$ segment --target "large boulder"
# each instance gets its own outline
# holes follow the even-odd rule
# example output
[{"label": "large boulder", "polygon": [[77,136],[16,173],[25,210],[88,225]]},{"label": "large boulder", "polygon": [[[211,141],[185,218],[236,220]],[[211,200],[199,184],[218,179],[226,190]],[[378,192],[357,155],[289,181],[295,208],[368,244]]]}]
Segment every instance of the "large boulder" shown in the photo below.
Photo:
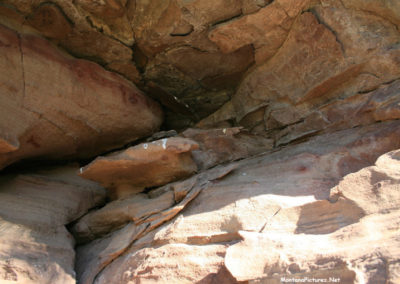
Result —
[{"label": "large boulder", "polygon": [[98,182],[108,189],[112,199],[120,198],[143,191],[145,188],[159,186],[192,175],[197,170],[197,166],[191,155],[191,151],[199,147],[195,141],[189,139],[177,137],[173,137],[154,141],[150,143],[143,143],[118,152],[112,153],[106,156],[100,156],[88,165],[80,169],[80,176],[87,179]]},{"label": "large boulder", "polygon": [[0,25],[0,47],[2,55],[0,62],[0,87],[2,95],[0,99],[0,169],[18,160],[36,157],[49,159],[86,158],[120,146],[156,131],[162,122],[162,113],[157,103],[148,98],[131,83],[116,74],[108,72],[98,65],[89,61],[74,59],[56,48],[46,40],[30,34],[19,34]]}]

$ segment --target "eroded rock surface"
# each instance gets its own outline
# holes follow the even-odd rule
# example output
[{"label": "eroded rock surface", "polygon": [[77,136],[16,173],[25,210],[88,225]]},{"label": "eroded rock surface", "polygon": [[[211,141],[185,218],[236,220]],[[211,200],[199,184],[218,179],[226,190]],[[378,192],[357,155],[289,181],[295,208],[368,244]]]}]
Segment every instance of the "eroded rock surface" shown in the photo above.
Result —
[{"label": "eroded rock surface", "polygon": [[56,159],[88,158],[150,134],[157,130],[162,121],[162,113],[157,103],[148,98],[131,83],[116,74],[108,72],[98,65],[89,61],[75,59],[58,50],[46,40],[29,34],[19,34],[0,25],[0,47],[2,55],[0,62],[0,83],[2,95],[0,99],[0,169],[16,161],[29,158]]},{"label": "eroded rock surface", "polygon": [[214,125],[219,122],[232,119],[243,126],[242,119],[256,111],[264,113],[266,118],[254,120],[253,125],[259,131],[265,131],[301,121],[320,106],[334,99],[345,98],[372,90],[380,85],[399,78],[399,14],[400,4],[396,1],[371,0],[366,2],[359,0],[344,1],[278,0],[272,1],[260,0],[207,0],[105,1],[99,2],[83,1],[39,0],[27,3],[23,1],[5,0],[0,7],[0,21],[19,30],[30,30],[43,35],[75,56],[91,59],[135,82],[167,107],[167,124],[173,127],[182,127],[206,117],[224,105],[223,109],[204,122]]},{"label": "eroded rock surface", "polygon": [[75,283],[74,260],[75,262],[74,239],[64,226],[79,218],[94,206],[99,206],[104,203],[105,195],[105,190],[94,183],[79,178],[76,174],[78,167],[70,167],[44,172],[14,176],[2,176],[0,184],[0,281],[8,283]]},{"label": "eroded rock surface", "polygon": [[[387,0],[166,0],[34,1],[2,0],[0,8],[0,71],[0,169],[20,159],[79,159],[103,155],[73,174],[64,170],[0,177],[0,276],[1,280],[34,283],[73,283],[76,277],[78,283],[281,283],[282,279],[321,278],[331,283],[400,283],[399,223],[400,75],[400,2]],[[103,207],[104,189],[76,177],[78,172],[84,177],[97,181],[109,189],[111,199]],[[157,133],[163,116],[158,105],[144,96],[141,91],[162,104],[166,112],[162,132]],[[139,138],[149,142],[120,150]],[[77,242],[75,262],[74,241],[65,227],[66,223]],[[118,148],[117,154],[103,154]]]},{"label": "eroded rock surface", "polygon": [[[77,277],[80,283],[92,283],[97,275],[103,269],[115,259],[124,254],[132,243],[173,218],[180,212],[204,189],[208,187],[210,183],[224,177],[236,168],[233,166],[215,167],[216,168],[194,176],[187,180],[173,183],[150,192],[147,196],[143,194],[124,199],[111,202],[99,210],[91,212],[83,217],[73,226],[72,231],[76,239],[80,242],[94,241],[82,245],[77,248],[77,261],[76,265]],[[120,280],[114,279],[110,281],[118,281]],[[182,261],[178,259],[174,261]]]},{"label": "eroded rock surface", "polygon": [[172,181],[186,177],[193,174],[197,170],[197,166],[191,156],[191,151],[199,147],[195,141],[188,139],[176,137],[172,137],[138,145],[119,152],[113,153],[103,157],[99,157],[88,165],[81,169],[80,176],[100,183],[110,190],[110,196],[114,199],[119,198],[143,191],[147,187],[151,187],[163,185]]},{"label": "eroded rock surface", "polygon": [[[381,7],[374,13],[366,10],[365,5],[357,0],[348,5],[339,1],[323,1],[320,5],[313,5],[305,12],[293,19],[289,33],[276,45],[280,48],[267,60],[263,60],[247,74],[230,101],[212,115],[200,122],[199,126],[213,125],[232,120],[257,132],[266,132],[279,145],[307,136],[336,129],[344,129],[381,120],[377,117],[362,121],[363,113],[376,110],[370,104],[383,103],[380,93],[391,93],[393,99],[398,100],[398,82],[391,83],[400,77],[399,53],[398,42],[400,38],[398,26],[386,16],[390,7],[395,8],[399,4],[391,4],[392,1],[368,1]],[[235,29],[231,30],[227,25],[222,27],[221,36],[227,36],[228,40],[220,42],[228,45],[230,38],[241,41],[236,36]],[[231,23],[239,28],[249,23],[242,18]],[[398,119],[397,111],[391,110],[392,119]],[[246,32],[243,37],[251,36],[255,33]],[[397,109],[399,104],[392,104],[392,108]],[[274,33],[282,29],[281,25],[279,29],[273,29]],[[300,5],[305,1],[295,1]],[[263,9],[271,9],[272,4]],[[347,117],[358,117],[354,120]],[[258,31],[254,26],[251,30]],[[273,1],[277,4],[283,1]],[[217,29],[213,32],[218,35]],[[378,87],[385,84],[389,86]]]},{"label": "eroded rock surface", "polygon": [[258,135],[254,135],[245,131],[239,127],[232,128],[210,129],[206,130],[190,128],[180,134],[184,137],[189,138],[199,143],[199,149],[192,151],[192,155],[200,169],[207,169],[217,165],[249,157],[264,152],[273,148],[273,140]]},{"label": "eroded rock surface", "polygon": [[[320,211],[324,216],[330,207],[335,207],[339,203],[348,202],[352,210],[347,212],[341,208],[336,208],[326,221],[335,220],[341,224],[342,228],[333,228],[328,231],[318,231],[317,227],[326,225],[323,218],[319,218],[318,223],[309,220],[309,224],[315,226],[314,230],[300,230],[308,216],[306,206],[314,208],[314,215],[318,210],[318,201],[295,208],[290,208],[290,219],[286,219],[286,225],[292,222],[292,228],[297,227],[295,231],[274,231],[267,227],[259,232],[240,232],[242,241],[228,248],[225,257],[225,265],[238,281],[257,280],[268,283],[279,283],[282,277],[299,279],[306,276],[310,278],[332,278],[340,279],[340,283],[395,283],[400,280],[399,251],[399,236],[400,172],[400,151],[397,150],[379,157],[375,165],[348,175],[335,187],[331,189],[330,199]],[[275,218],[279,219],[288,214],[286,209],[280,211]],[[352,222],[348,223],[347,217],[355,218]]]},{"label": "eroded rock surface", "polygon": [[[142,233],[119,243],[113,254],[102,248],[94,255],[95,247],[102,247],[118,238],[118,231],[80,247],[79,263],[85,283],[127,283],[131,281],[192,283],[205,279],[206,283],[249,281],[276,281],[283,277],[325,277],[329,275],[351,281],[359,277],[374,279],[364,266],[363,271],[345,261],[348,255],[350,263],[362,263],[365,255],[358,251],[352,258],[351,249],[360,250],[356,242],[366,243],[371,241],[367,231],[373,229],[374,220],[382,220],[382,231],[374,236],[376,252],[384,252],[386,248],[379,240],[385,241],[396,247],[397,225],[386,229],[388,223],[397,218],[399,207],[397,203],[398,185],[397,152],[390,153],[379,158],[374,167],[369,167],[382,154],[400,147],[400,123],[394,121],[322,135],[305,143],[237,162],[231,170],[226,166],[209,170],[208,178],[197,176],[148,192],[149,198],[163,198],[173,189],[175,197],[182,193],[183,202],[194,191],[198,197],[185,204],[185,211],[176,211],[177,205],[139,221],[127,223],[121,232],[132,232],[139,229]],[[101,211],[116,212],[106,208],[117,206],[116,202],[81,218],[87,233],[91,230],[91,220],[97,222],[93,229],[101,227]],[[314,254],[302,249],[303,239],[313,248],[312,243],[318,241],[321,247]],[[288,260],[279,258],[281,244],[286,238],[290,241],[282,247],[287,247]],[[356,192],[352,191],[353,186],[348,182],[353,175],[353,180],[364,179]],[[399,257],[395,254],[385,254],[388,263],[396,263]],[[388,189],[379,193],[379,201],[375,201],[377,183],[381,183],[380,189],[387,185]],[[330,248],[327,252],[328,257],[318,256],[325,244]],[[271,243],[276,249],[276,258],[274,253],[268,254]],[[85,274],[94,270],[101,272],[96,276],[92,273],[88,279]],[[109,227],[112,223],[118,228],[118,221],[105,221]],[[378,171],[372,179],[365,176],[370,172]],[[206,263],[209,270],[202,270],[197,266]],[[370,202],[380,209],[366,208]],[[245,256],[247,251],[253,254],[251,258]],[[335,245],[341,246],[344,250],[336,250]],[[144,229],[141,225],[153,221]],[[194,263],[182,260],[193,258]],[[371,249],[371,262],[375,261]],[[89,261],[88,255],[97,262]],[[391,278],[386,272],[378,271]],[[180,265],[171,265],[176,261]],[[346,251],[346,255],[340,253]]]}]

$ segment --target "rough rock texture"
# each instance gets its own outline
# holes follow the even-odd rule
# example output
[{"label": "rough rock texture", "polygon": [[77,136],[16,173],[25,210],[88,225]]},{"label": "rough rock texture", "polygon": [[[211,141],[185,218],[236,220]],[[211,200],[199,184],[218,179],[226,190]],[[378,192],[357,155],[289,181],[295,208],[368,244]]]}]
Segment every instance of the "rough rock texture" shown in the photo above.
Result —
[{"label": "rough rock texture", "polygon": [[146,143],[140,144],[122,151],[110,154],[106,156],[97,158],[91,163],[80,170],[80,176],[100,183],[111,191],[110,196],[114,199],[119,198],[143,191],[147,187],[151,187],[163,185],[169,182],[186,177],[193,174],[197,170],[197,166],[191,156],[191,151],[199,147],[197,143],[192,140],[183,138],[173,137]]},{"label": "rough rock texture", "polygon": [[[228,248],[225,257],[225,265],[235,278],[240,281],[259,279],[268,283],[279,283],[282,276],[298,278],[306,277],[325,278],[334,277],[345,283],[352,283],[356,280],[360,283],[397,283],[400,279],[399,223],[400,187],[400,149],[382,156],[377,160],[375,166],[368,167],[348,175],[335,187],[331,189],[330,201],[318,201],[294,208],[282,210],[273,218],[280,218],[285,216],[288,227],[296,228],[295,231],[289,231],[272,232],[268,227],[259,232],[240,232],[242,241]],[[317,223],[309,217],[310,211],[311,206],[315,214],[321,210],[321,215]],[[348,204],[348,211],[343,210],[339,203]],[[323,231],[318,230],[321,226],[325,227]],[[326,203],[320,208],[320,202]],[[334,210],[327,215],[331,208]],[[300,229],[305,226],[306,231]],[[250,261],[243,261],[246,257]],[[264,253],[268,248],[268,254]]]},{"label": "rough rock texture", "polygon": [[192,151],[192,155],[200,169],[207,169],[219,164],[241,159],[261,153],[271,149],[273,145],[273,141],[264,137],[250,134],[241,128],[235,128],[209,129],[210,130],[194,129],[190,128],[181,133],[182,137],[190,138],[198,142],[200,146],[198,150]]},{"label": "rough rock texture", "polygon": [[[376,277],[369,265],[381,261],[392,265],[397,274],[398,253],[396,249],[399,235],[398,224],[386,225],[398,218],[398,182],[398,151],[379,157],[375,167],[369,167],[381,154],[400,147],[400,123],[394,121],[322,135],[307,142],[248,159],[229,165],[207,171],[200,175],[215,173],[212,177],[192,178],[150,191],[148,195],[157,203],[173,189],[175,196],[184,191],[183,201],[197,188],[197,197],[185,206],[185,210],[166,218],[156,226],[149,225],[142,227],[144,223],[139,221],[128,222],[123,204],[134,203],[134,199],[114,202],[83,217],[77,224],[85,238],[91,230],[113,230],[113,233],[78,248],[78,271],[82,271],[78,278],[85,283],[116,283],[142,282],[181,283],[192,283],[200,281],[207,283],[234,283],[238,281],[263,279],[268,283],[281,277],[342,277],[345,281],[364,278],[367,283]],[[373,240],[374,245],[366,262],[367,253],[362,253],[360,247]],[[313,254],[303,247],[302,239],[313,250],[312,242],[318,242],[321,248]],[[374,229],[375,220],[382,221],[380,232],[370,237],[367,232]],[[162,216],[168,216],[174,207],[143,220],[156,220]],[[395,284],[395,274],[379,269],[380,273]],[[319,254],[325,244],[329,249],[325,258]],[[121,226],[120,218],[125,219],[125,227],[117,231]],[[131,219],[136,220],[140,217],[133,211]],[[340,181],[343,176],[361,170]],[[269,254],[271,245],[277,248]],[[255,257],[245,257],[248,251]],[[199,180],[214,180],[213,182],[199,182]],[[165,226],[156,227],[167,220]],[[374,177],[368,177],[375,169]],[[372,188],[383,189],[379,193]],[[390,253],[385,247],[393,247]],[[288,249],[280,251],[281,246]],[[138,208],[138,212],[147,213]]]},{"label": "rough rock texture", "polygon": [[[397,24],[391,21],[386,15],[389,10],[399,8],[399,4],[392,1],[367,1],[383,7],[375,12],[367,11],[361,1],[353,1],[352,5],[346,6],[348,1],[336,1],[322,1],[321,5],[312,6],[308,11],[298,15],[291,25],[290,30],[278,49],[269,60],[263,61],[244,78],[232,99],[214,114],[200,122],[200,126],[212,125],[231,120],[250,128],[259,133],[264,132],[274,139],[277,145],[284,144],[297,139],[325,131],[331,131],[388,119],[377,115],[366,120],[362,118],[366,112],[379,111],[376,105],[382,104],[386,106],[386,113],[391,115],[391,119],[398,119],[399,83],[394,81],[400,77],[400,65],[399,61],[400,51],[398,44],[400,36]],[[235,30],[229,29],[226,24],[220,33],[229,39],[229,32],[234,34]],[[239,19],[229,25],[247,25],[250,20]],[[232,36],[234,41],[241,38]],[[346,119],[354,116],[356,120]],[[224,45],[230,41],[223,40]],[[303,1],[295,1],[300,5]],[[214,33],[219,34],[217,28]]]},{"label": "rough rock texture", "polygon": [[94,183],[79,178],[76,174],[78,167],[70,167],[44,172],[37,172],[33,174],[14,175],[2,176],[0,182],[0,283],[75,283],[74,259],[75,255],[74,246],[74,240],[65,227],[65,225],[75,220],[87,212],[89,208],[104,204],[105,190]]},{"label": "rough rock texture", "polygon": [[369,91],[383,84],[399,78],[399,45],[400,5],[398,1],[384,0],[352,1],[315,0],[157,0],[153,1],[137,0],[78,1],[44,0],[27,1],[3,0],[0,9],[0,20],[18,29],[38,32],[76,56],[91,59],[123,75],[139,85],[168,108],[167,124],[173,126],[185,126],[209,115],[227,103],[218,114],[207,120],[207,124],[214,124],[229,119],[242,125],[242,119],[258,110],[264,114],[264,118],[253,121],[253,126],[262,131],[279,128],[283,125],[299,122],[326,103]]},{"label": "rough rock texture", "polygon": [[0,47],[2,55],[0,59],[0,89],[2,94],[0,100],[0,168],[20,159],[39,157],[43,159],[58,158],[88,158],[150,134],[158,129],[162,121],[162,114],[158,104],[146,97],[131,83],[117,75],[105,70],[97,64],[84,60],[74,59],[58,50],[44,39],[28,34],[19,34],[0,25]]},{"label": "rough rock texture", "polygon": [[[64,172],[29,173],[18,177],[0,176],[0,275],[4,280],[34,283],[69,283],[77,279],[78,283],[296,283],[307,278],[327,283],[381,283],[396,284],[400,282],[400,175],[400,0],[96,0],[2,0],[0,6],[0,65],[0,168],[20,159],[77,159],[103,155],[79,170],[82,176],[99,182],[109,189],[111,199],[103,206],[104,191]],[[157,133],[162,118],[159,106],[145,97],[143,92],[164,106],[165,116],[161,131]],[[23,165],[7,170],[22,171]],[[142,137],[138,145],[131,142]]]},{"label": "rough rock texture", "polygon": [[[92,242],[78,247],[76,268],[78,283],[92,283],[97,275],[103,269],[115,259],[124,253],[134,241],[140,238],[174,217],[185,208],[189,202],[193,200],[203,189],[207,188],[210,183],[223,177],[230,173],[236,167],[230,166],[213,169],[192,177],[188,180],[181,182],[177,182],[158,189],[147,195],[137,195],[131,198],[114,201],[97,211],[93,211],[83,217],[73,226],[72,231],[76,239],[80,242],[96,239]],[[112,283],[120,280],[112,279]],[[177,259],[178,264],[181,260]],[[118,230],[121,226],[125,226]]]}]

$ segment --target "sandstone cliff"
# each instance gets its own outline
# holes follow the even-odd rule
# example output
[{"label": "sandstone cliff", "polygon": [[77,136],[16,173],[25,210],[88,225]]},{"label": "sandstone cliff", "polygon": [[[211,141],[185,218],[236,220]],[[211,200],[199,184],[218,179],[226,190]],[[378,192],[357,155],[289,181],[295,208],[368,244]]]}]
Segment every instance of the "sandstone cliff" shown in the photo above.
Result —
[{"label": "sandstone cliff", "polygon": [[328,283],[400,283],[400,2],[391,0],[163,0],[43,1],[1,0],[0,10],[0,283],[289,283],[321,281]]}]

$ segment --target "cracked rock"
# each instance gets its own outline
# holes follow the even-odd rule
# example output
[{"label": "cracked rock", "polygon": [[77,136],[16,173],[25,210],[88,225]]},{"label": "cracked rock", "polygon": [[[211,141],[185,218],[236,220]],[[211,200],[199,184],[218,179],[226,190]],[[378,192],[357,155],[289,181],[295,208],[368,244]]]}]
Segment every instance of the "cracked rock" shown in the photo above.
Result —
[{"label": "cracked rock", "polygon": [[191,156],[191,151],[198,148],[198,144],[190,139],[174,137],[170,138],[166,138],[148,143],[143,143],[129,148],[125,150],[97,158],[88,165],[81,169],[80,176],[87,179],[101,183],[104,187],[108,188],[112,199],[121,198],[125,196],[143,191],[145,188],[159,186],[191,175],[197,171],[197,166]]}]

